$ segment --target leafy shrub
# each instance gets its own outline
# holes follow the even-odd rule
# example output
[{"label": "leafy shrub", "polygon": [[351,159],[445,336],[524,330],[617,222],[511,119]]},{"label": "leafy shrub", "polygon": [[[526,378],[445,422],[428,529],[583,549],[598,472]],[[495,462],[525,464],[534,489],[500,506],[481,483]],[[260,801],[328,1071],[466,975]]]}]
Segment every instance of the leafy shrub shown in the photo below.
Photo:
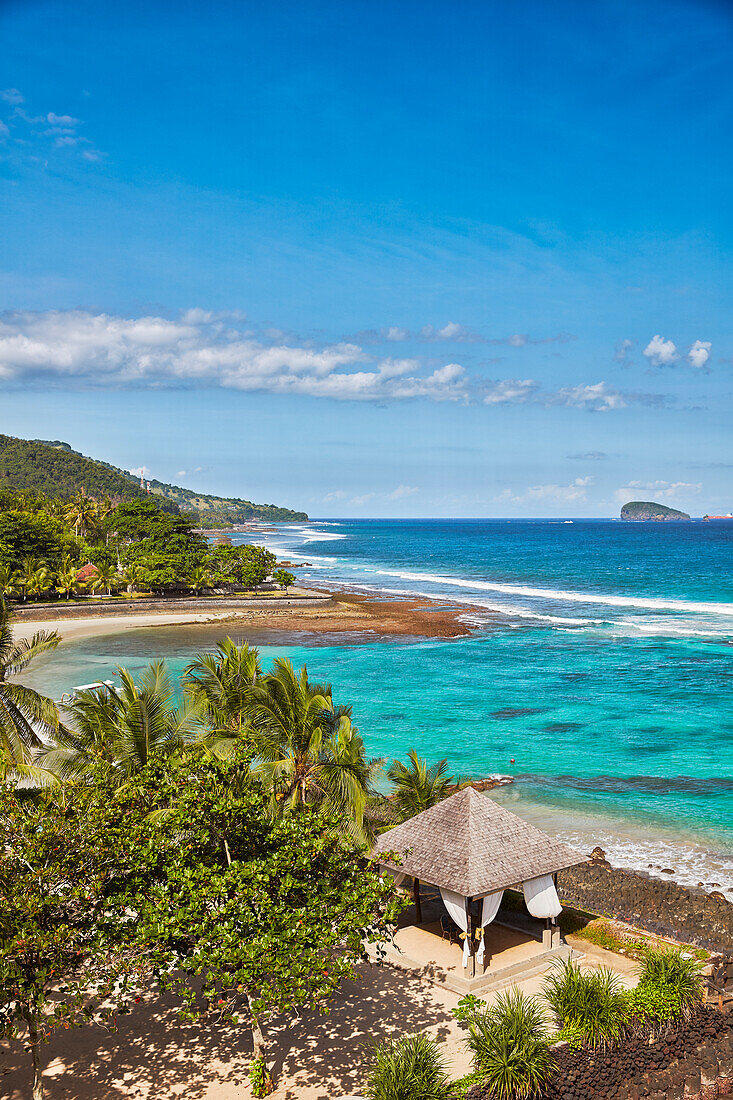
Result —
[{"label": "leafy shrub", "polygon": [[487,1008],[487,1002],[472,994],[468,994],[459,1000],[455,1008],[450,1011],[453,1016],[460,1024],[468,1024],[474,1019],[477,1013],[484,1012]]},{"label": "leafy shrub", "polygon": [[273,1090],[273,1083],[268,1070],[264,1057],[258,1057],[252,1061],[248,1074],[251,1086],[253,1096],[257,1098],[262,1098],[267,1096]]},{"label": "leafy shrub", "polygon": [[658,1032],[663,1025],[678,1018],[682,1013],[682,1006],[679,993],[671,987],[666,987],[647,982],[637,986],[628,996],[633,1025],[640,1029],[647,1028],[652,1032]]},{"label": "leafy shrub", "polygon": [[671,1003],[678,1002],[680,1013],[687,1015],[701,1002],[703,995],[703,980],[700,970],[700,964],[697,959],[684,957],[680,951],[671,947],[657,946],[645,948],[639,979],[639,988],[654,991],[659,995],[666,996]]},{"label": "leafy shrub", "polygon": [[516,989],[500,995],[495,1005],[482,1011],[474,1011],[467,1042],[473,1054],[475,1072],[499,1100],[525,1100],[542,1090],[547,1083],[555,1066],[555,1059],[548,1039],[544,1014],[537,1001]]},{"label": "leafy shrub", "polygon": [[451,1093],[451,1087],[445,1064],[435,1040],[422,1034],[414,1034],[373,1044],[374,1063],[368,1076],[367,1095],[370,1100],[447,1100]]},{"label": "leafy shrub", "polygon": [[630,1018],[628,995],[621,984],[620,977],[609,969],[604,967],[590,973],[583,973],[571,959],[563,963],[546,979],[543,992],[559,1028],[571,1028],[583,1034],[589,1047],[604,1046],[619,1040],[625,1030]]}]

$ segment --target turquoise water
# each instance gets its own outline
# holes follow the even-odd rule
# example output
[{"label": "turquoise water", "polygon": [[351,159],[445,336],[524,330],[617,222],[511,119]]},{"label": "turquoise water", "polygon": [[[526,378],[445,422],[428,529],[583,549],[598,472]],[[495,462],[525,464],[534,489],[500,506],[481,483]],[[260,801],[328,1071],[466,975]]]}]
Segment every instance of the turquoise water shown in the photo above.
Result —
[{"label": "turquoise water", "polygon": [[[502,773],[516,778],[496,796],[524,815],[583,847],[599,843],[623,865],[672,868],[678,880],[733,888],[733,584],[730,567],[733,524],[630,525],[598,521],[483,521],[452,523],[363,521],[282,527],[262,538],[291,559],[312,563],[298,573],[304,583],[345,585],[438,597],[452,605],[461,600],[476,633],[459,640],[384,640],[355,644],[273,644],[262,635],[264,660],[285,653],[319,679],[330,679],[338,701],[351,702],[370,755],[389,758],[414,747],[432,760],[446,756],[457,775]],[[119,662],[135,668],[164,655],[178,674],[194,649],[211,645],[221,628],[191,626],[148,630],[68,644],[40,665],[33,680],[57,694],[76,683],[108,677]]]}]

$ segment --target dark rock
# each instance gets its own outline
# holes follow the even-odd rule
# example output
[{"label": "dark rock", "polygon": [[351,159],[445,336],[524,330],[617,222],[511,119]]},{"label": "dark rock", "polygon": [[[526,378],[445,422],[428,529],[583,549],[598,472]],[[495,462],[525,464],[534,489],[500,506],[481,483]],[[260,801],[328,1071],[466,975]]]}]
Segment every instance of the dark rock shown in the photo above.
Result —
[{"label": "dark rock", "polygon": [[654,933],[667,935],[714,950],[726,953],[733,952],[733,905],[720,893],[707,894],[694,892],[672,881],[653,878],[643,874],[605,867],[601,862],[592,861],[558,873],[558,883],[561,897],[571,903],[590,910],[636,924]]}]

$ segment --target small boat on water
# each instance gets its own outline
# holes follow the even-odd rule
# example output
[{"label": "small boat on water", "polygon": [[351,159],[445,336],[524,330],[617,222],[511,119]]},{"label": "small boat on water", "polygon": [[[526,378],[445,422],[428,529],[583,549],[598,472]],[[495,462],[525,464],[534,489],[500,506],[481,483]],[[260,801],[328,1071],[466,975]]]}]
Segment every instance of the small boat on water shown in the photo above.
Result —
[{"label": "small boat on water", "polygon": [[705,515],[703,518],[704,521],[717,520],[733,520],[733,513],[729,513],[725,515]]},{"label": "small boat on water", "polygon": [[91,683],[74,687],[70,692],[66,692],[61,696],[60,703],[63,705],[69,705],[75,701],[79,693],[97,690],[103,688],[115,688],[115,683],[111,679],[104,681],[98,681]]}]

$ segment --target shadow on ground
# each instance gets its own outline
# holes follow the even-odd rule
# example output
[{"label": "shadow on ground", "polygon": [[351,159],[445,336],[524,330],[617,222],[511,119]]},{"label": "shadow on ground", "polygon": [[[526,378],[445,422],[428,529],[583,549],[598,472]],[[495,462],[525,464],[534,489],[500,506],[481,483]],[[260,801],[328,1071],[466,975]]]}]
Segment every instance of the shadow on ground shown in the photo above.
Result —
[{"label": "shadow on ground", "polygon": [[[247,1072],[252,1049],[247,1028],[224,1025],[209,1017],[197,1023],[180,1022],[172,1001],[155,1001],[137,1006],[131,1014],[120,1018],[119,1030],[112,1034],[94,1026],[60,1032],[44,1048],[46,1100],[167,1100],[181,1096],[191,1100],[240,1100],[250,1094]],[[411,974],[385,967],[364,969],[362,981],[345,984],[326,1017],[311,1012],[298,1019],[278,1019],[267,1027],[270,1054],[279,1082],[277,1100],[326,1100],[357,1091],[363,1080],[363,1048],[369,1037],[425,1030],[457,1047],[456,1025],[449,1013],[456,997]],[[0,1044],[0,1096],[8,1100],[27,1100],[31,1096],[29,1062],[20,1042]]]}]

